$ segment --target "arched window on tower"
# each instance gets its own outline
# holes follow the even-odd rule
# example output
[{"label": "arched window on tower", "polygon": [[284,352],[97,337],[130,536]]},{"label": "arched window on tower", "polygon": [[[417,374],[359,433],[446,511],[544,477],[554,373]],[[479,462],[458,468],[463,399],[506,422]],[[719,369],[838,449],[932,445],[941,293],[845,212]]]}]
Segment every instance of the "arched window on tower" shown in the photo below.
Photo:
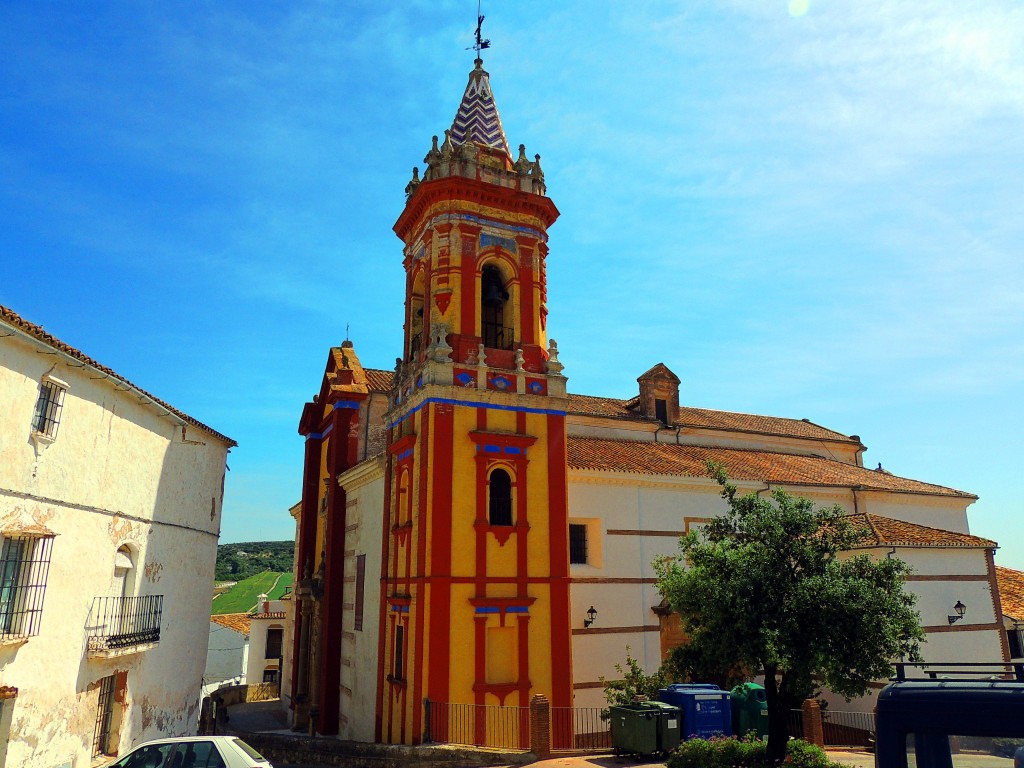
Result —
[{"label": "arched window on tower", "polygon": [[409,342],[408,359],[414,359],[423,345],[424,323],[424,278],[421,270],[416,276],[409,299]]},{"label": "arched window on tower", "polygon": [[508,306],[509,293],[507,289],[500,269],[492,264],[484,267],[481,276],[481,326],[482,340],[485,347],[499,349],[512,349],[514,340],[511,325],[511,312]]},{"label": "arched window on tower", "polygon": [[512,483],[510,475],[504,469],[496,469],[490,474],[489,483],[489,523],[493,526],[509,526],[513,525],[512,512]]}]

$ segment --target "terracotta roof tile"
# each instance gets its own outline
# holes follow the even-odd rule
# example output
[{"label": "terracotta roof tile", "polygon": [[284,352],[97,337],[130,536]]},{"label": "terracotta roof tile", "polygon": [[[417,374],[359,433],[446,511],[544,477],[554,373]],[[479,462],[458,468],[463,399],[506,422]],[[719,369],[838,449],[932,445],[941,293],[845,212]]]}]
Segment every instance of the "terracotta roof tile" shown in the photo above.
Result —
[{"label": "terracotta roof tile", "polygon": [[211,621],[219,625],[248,636],[250,634],[251,620],[251,616],[246,613],[232,613],[230,614],[211,615]]},{"label": "terracotta roof tile", "polygon": [[68,344],[59,340],[40,326],[26,320],[9,308],[0,305],[0,320],[42,343],[67,355],[121,382],[189,424],[199,428],[233,446],[238,445],[235,441],[163,401],[134,384],[127,379]]},{"label": "terracotta roof tile", "polygon": [[378,369],[364,368],[364,371],[370,391],[381,392],[390,392],[393,386],[394,372]]},{"label": "terracotta roof tile", "polygon": [[899,492],[959,497],[973,499],[973,495],[951,488],[922,482],[821,457],[792,455],[777,452],[632,441],[620,441],[578,437],[569,437],[568,442],[568,465],[575,469],[676,476],[707,477],[706,461],[720,462],[730,477],[739,480],[750,480],[789,485],[852,487]]},{"label": "terracotta roof tile", "polygon": [[995,571],[1003,614],[1016,621],[1024,621],[1024,572],[996,565]]},{"label": "terracotta roof tile", "polygon": [[951,547],[980,548],[993,548],[997,546],[993,541],[968,534],[940,529],[867,513],[860,513],[846,517],[850,522],[864,531],[865,537],[860,547],[882,546]]},{"label": "terracotta roof tile", "polygon": [[[763,434],[845,442],[857,445],[859,440],[816,424],[810,421],[689,407],[680,407],[678,419],[672,425],[679,427],[692,427]],[[645,421],[649,420],[637,413],[638,397],[627,400],[611,398],[569,394],[569,411],[573,414]]]}]

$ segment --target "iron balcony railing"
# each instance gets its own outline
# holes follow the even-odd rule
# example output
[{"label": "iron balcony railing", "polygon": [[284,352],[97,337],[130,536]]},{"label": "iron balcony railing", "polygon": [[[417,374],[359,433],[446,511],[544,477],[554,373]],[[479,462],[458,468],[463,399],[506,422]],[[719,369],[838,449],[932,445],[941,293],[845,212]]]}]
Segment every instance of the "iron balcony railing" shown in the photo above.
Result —
[{"label": "iron balcony railing", "polygon": [[117,651],[160,641],[163,595],[137,597],[98,597],[94,599],[87,629],[88,650],[94,652]]}]

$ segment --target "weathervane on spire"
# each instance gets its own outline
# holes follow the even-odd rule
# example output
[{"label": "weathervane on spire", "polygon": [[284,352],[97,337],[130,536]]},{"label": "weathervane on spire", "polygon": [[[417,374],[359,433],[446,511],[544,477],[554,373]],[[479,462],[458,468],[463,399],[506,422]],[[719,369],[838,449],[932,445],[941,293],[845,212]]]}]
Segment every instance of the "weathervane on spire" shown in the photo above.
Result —
[{"label": "weathervane on spire", "polygon": [[482,24],[485,18],[480,12],[481,8],[481,0],[478,0],[478,4],[477,25],[475,33],[475,44],[466,49],[472,49],[476,51],[476,58],[480,61],[480,51],[490,47],[490,40],[482,38]]}]

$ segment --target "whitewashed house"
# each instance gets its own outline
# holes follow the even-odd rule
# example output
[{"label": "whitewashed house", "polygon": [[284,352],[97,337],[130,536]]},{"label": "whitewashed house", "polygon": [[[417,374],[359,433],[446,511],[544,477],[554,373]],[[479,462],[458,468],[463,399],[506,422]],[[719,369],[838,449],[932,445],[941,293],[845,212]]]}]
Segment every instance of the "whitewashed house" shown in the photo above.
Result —
[{"label": "whitewashed house", "polygon": [[205,698],[218,689],[227,686],[247,683],[246,673],[249,657],[249,644],[251,617],[248,613],[231,613],[210,616],[210,623],[206,665],[204,670],[201,696]]},{"label": "whitewashed house", "polygon": [[260,595],[255,612],[250,615],[249,651],[246,666],[246,682],[251,685],[263,683],[273,686],[280,686],[284,651],[284,637],[286,614],[285,602],[281,600],[268,600],[266,595]]},{"label": "whitewashed house", "polygon": [[118,754],[139,741],[163,735],[195,732],[208,635],[209,610],[221,513],[226,455],[235,442],[178,410],[6,308],[0,307],[0,682],[0,768],[88,766],[99,756]]}]

